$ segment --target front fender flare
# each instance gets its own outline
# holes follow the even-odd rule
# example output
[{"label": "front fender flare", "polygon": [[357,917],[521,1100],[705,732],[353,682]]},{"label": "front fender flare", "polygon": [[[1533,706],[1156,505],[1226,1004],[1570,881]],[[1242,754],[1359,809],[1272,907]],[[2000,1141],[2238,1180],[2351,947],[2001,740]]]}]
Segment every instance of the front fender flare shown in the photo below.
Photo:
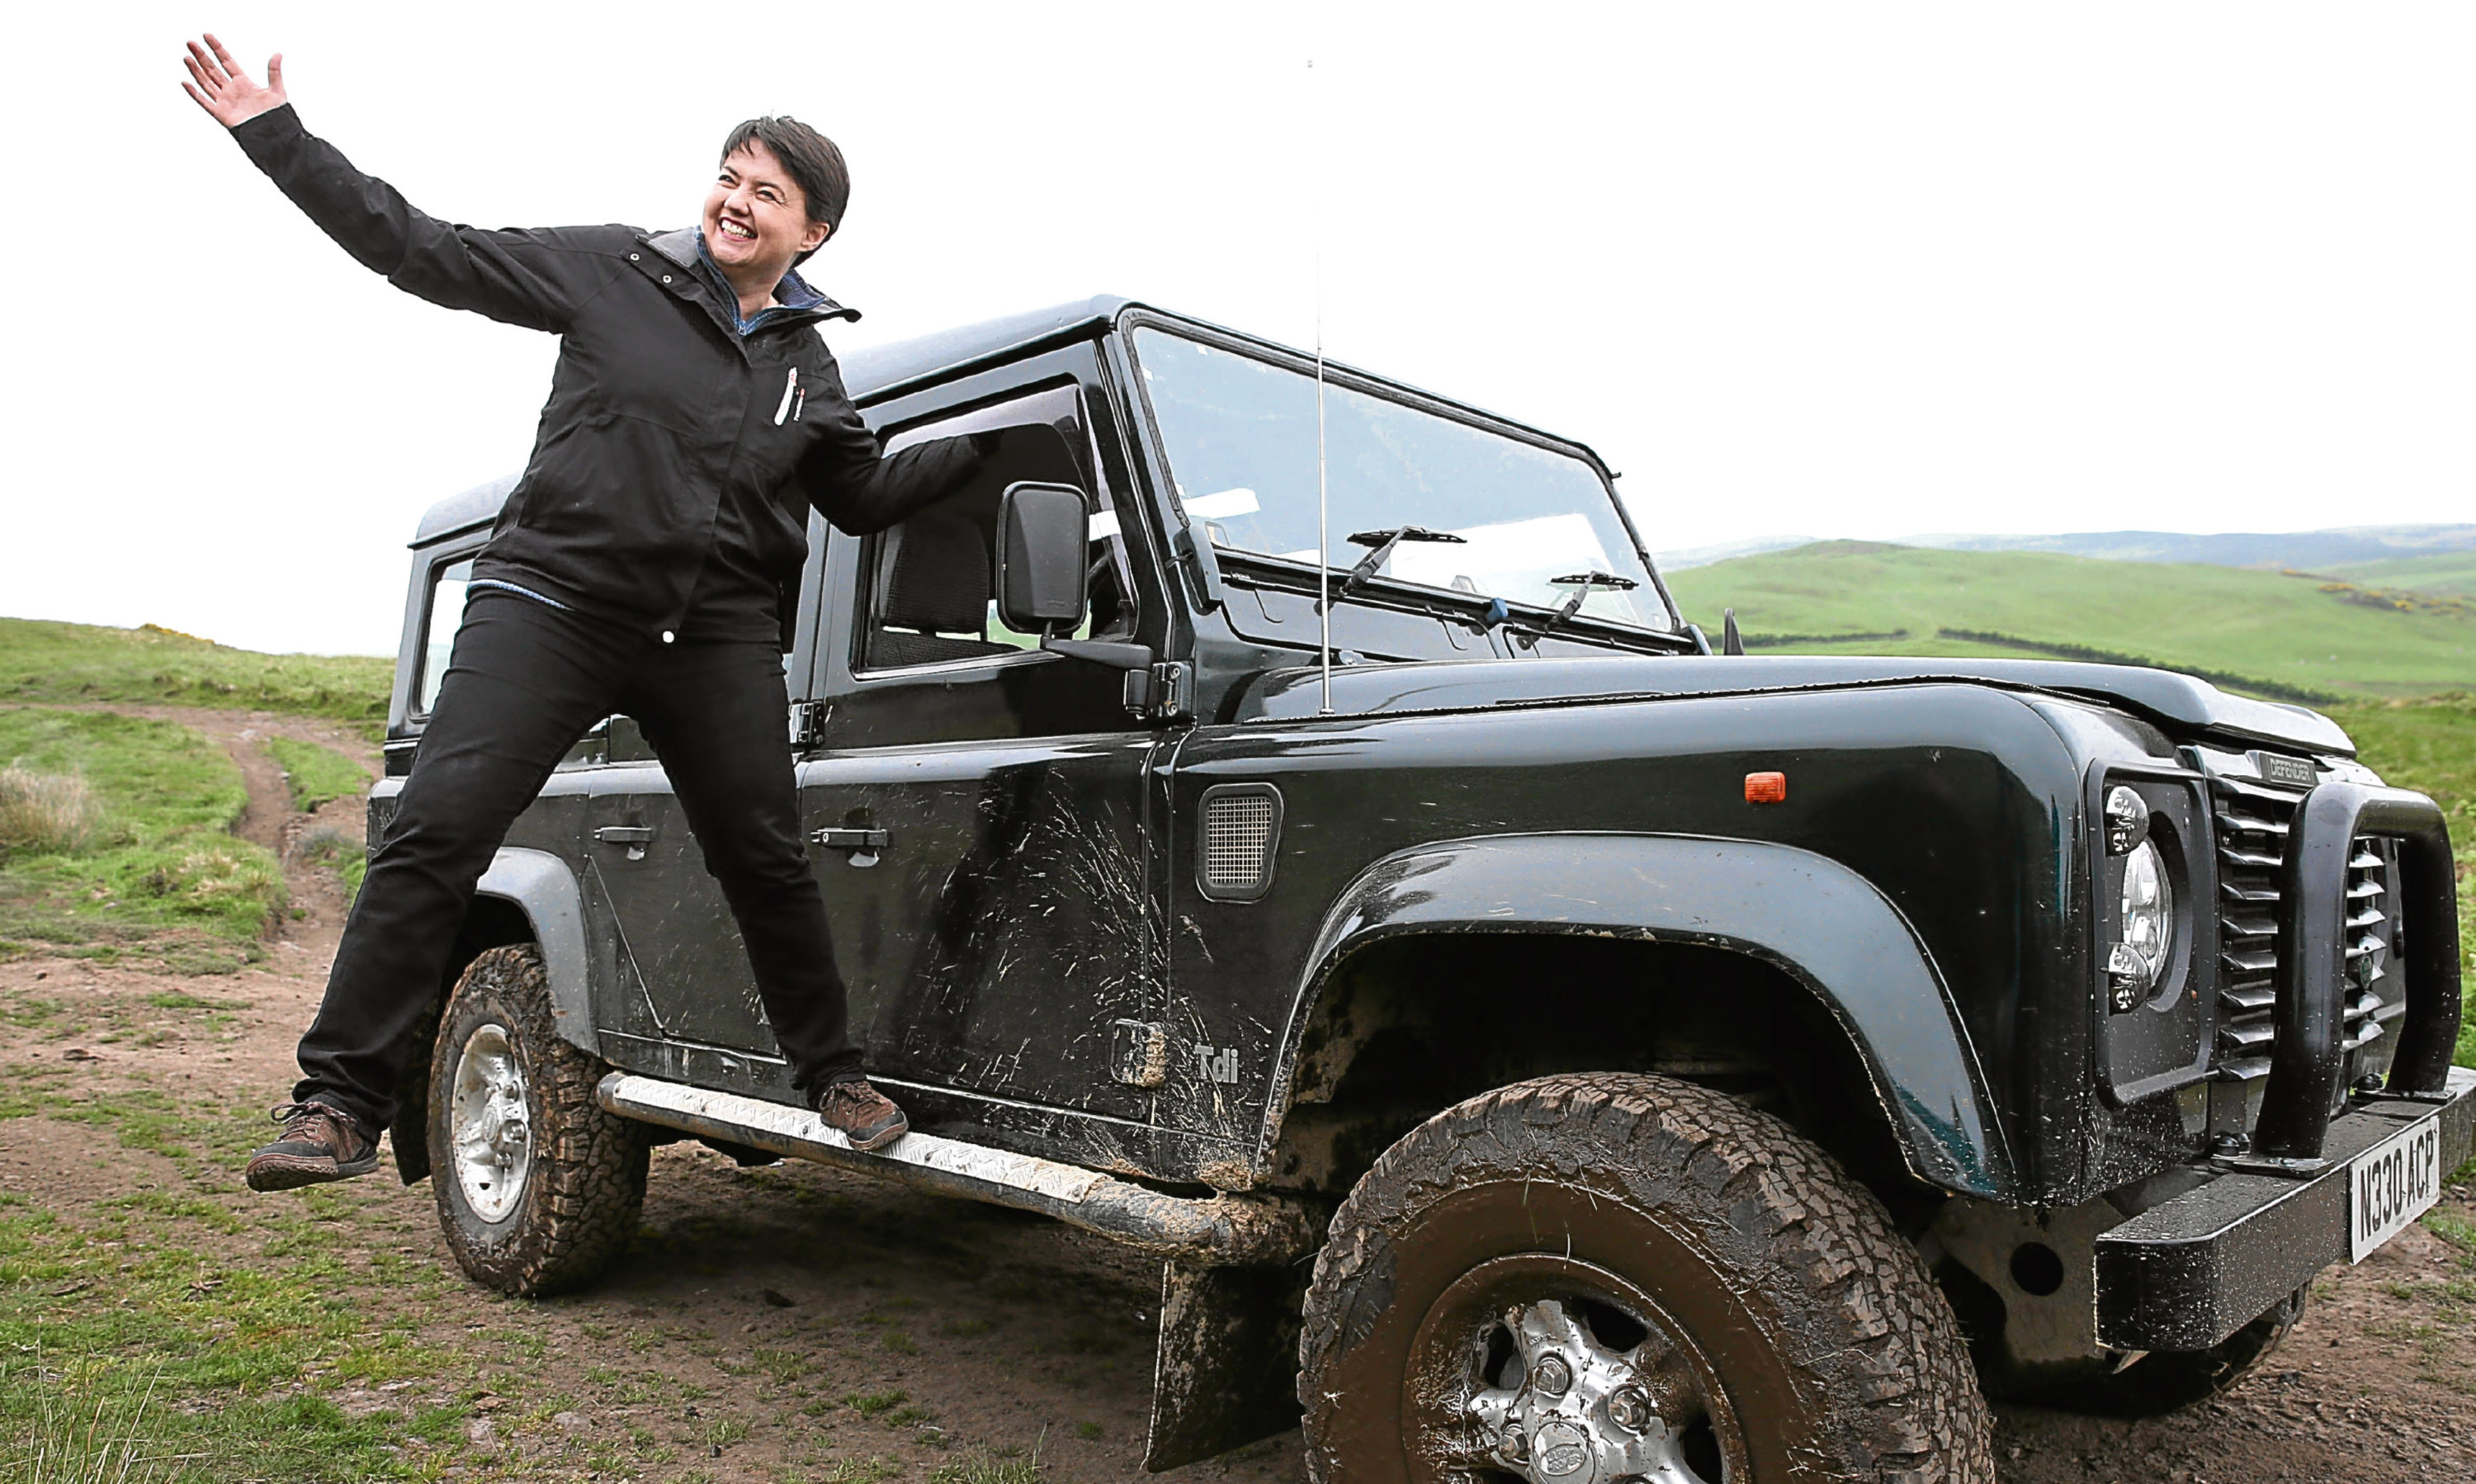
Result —
[{"label": "front fender flare", "polygon": [[591,1011],[591,982],[580,886],[574,873],[558,855],[536,850],[502,847],[476,886],[476,896],[505,899],[526,915],[544,963],[552,995],[555,1027],[560,1038],[599,1057],[600,1048]]},{"label": "front fender flare", "polygon": [[2016,1189],[2017,1169],[1972,1046],[1936,965],[1904,915],[1869,880],[1832,859],[1795,847],[1754,841],[1674,835],[1562,833],[1482,837],[1430,844],[1386,856],[1358,876],[1327,915],[1293,1006],[1267,1111],[1260,1153],[1267,1168],[1288,1107],[1303,1035],[1337,966],[1361,948],[1407,933],[1508,931],[1595,934],[1724,948],[1768,961],[1805,986],[1849,1033],[1913,1175],[1939,1189],[2001,1201]]}]

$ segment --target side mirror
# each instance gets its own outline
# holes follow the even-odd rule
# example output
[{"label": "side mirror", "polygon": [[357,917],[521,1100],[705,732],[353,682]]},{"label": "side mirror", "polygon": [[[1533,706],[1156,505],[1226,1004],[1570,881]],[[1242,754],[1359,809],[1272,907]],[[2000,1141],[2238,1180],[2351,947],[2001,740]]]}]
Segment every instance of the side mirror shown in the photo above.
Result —
[{"label": "side mirror", "polygon": [[1061,624],[1070,631],[1081,622],[1085,612],[1089,519],[1082,491],[1069,485],[1023,482],[1005,487],[1000,507],[995,593],[998,614],[1007,628],[1025,634],[1044,634]]}]

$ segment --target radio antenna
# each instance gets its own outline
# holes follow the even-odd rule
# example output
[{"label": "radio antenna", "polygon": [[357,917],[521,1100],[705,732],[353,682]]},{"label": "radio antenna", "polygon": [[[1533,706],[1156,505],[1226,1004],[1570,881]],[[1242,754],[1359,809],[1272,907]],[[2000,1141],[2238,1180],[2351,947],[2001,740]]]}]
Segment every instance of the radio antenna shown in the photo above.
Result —
[{"label": "radio antenna", "polygon": [[1314,76],[1314,62],[1308,59],[1310,174],[1313,182],[1311,224],[1318,491],[1321,715],[1332,715],[1331,673],[1332,669],[1330,581],[1325,434],[1325,366],[1322,334],[1321,263],[1322,172],[1320,168],[1321,132],[1320,88]]}]

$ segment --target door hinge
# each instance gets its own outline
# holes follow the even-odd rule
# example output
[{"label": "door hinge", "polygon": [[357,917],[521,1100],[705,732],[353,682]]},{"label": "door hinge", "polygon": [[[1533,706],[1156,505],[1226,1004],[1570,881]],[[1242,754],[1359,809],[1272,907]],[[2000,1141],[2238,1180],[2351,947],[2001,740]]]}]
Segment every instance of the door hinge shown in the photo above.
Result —
[{"label": "door hinge", "polygon": [[789,730],[790,744],[796,750],[806,750],[822,746],[826,738],[826,726],[830,713],[830,703],[817,701],[804,701],[793,704],[790,708]]},{"label": "door hinge", "polygon": [[1161,661],[1145,670],[1131,670],[1126,674],[1122,697],[1127,709],[1137,716],[1153,720],[1171,721],[1185,719],[1193,709],[1193,666],[1183,661]]},{"label": "door hinge", "polygon": [[1160,1024],[1120,1019],[1113,1024],[1111,1065],[1113,1080],[1137,1088],[1157,1088],[1166,1080],[1169,1052],[1166,1027]]}]

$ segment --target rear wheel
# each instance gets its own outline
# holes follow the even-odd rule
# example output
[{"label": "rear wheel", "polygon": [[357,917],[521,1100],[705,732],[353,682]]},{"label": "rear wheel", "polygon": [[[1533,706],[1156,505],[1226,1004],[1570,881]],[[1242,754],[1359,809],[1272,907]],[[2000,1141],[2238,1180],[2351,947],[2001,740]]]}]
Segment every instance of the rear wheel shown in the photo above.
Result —
[{"label": "rear wheel", "polygon": [[1813,1478],[1990,1483],[1990,1420],[1947,1305],[1876,1200],[1785,1125],[1708,1090],[1650,1076],[1600,1075],[1551,1077],[1489,1093],[1438,1116],[1388,1150],[1336,1215],[1306,1300],[1300,1381],[1311,1478],[1416,1484],[1713,1484]]},{"label": "rear wheel", "polygon": [[591,1279],[635,1230],[647,1176],[649,1147],[638,1125],[603,1111],[593,1096],[606,1065],[556,1035],[547,976],[536,949],[523,945],[487,950],[467,968],[444,1008],[432,1060],[427,1130],[434,1197],[443,1231],[460,1268],[477,1282],[505,1293],[534,1297],[579,1286]]}]

